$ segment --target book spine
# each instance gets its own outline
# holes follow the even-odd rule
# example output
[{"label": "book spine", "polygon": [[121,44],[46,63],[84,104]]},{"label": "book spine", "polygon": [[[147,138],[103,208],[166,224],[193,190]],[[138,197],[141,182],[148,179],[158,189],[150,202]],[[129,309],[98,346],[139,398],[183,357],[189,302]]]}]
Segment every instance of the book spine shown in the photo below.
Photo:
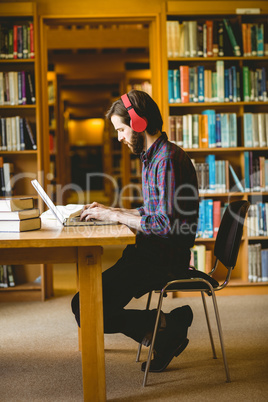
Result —
[{"label": "book spine", "polygon": [[216,62],[217,81],[217,98],[218,102],[224,102],[224,61],[219,60],[217,61]]},{"label": "book spine", "polygon": [[14,25],[13,28],[13,58],[16,59],[18,58],[18,45],[17,47],[18,42],[17,27],[18,29],[17,25]]},{"label": "book spine", "polygon": [[174,77],[173,70],[169,69],[168,72],[168,91],[169,103],[174,103]]},{"label": "book spine", "polygon": [[240,46],[238,44],[236,39],[232,28],[228,19],[223,19],[223,22],[228,35],[229,39],[231,43],[234,55],[239,57],[240,56],[241,56]]},{"label": "book spine", "polygon": [[207,22],[206,20],[207,34],[207,57],[212,57],[213,55],[213,22],[212,20],[208,20]]},{"label": "book spine", "polygon": [[229,113],[228,116],[229,120],[230,138],[230,147],[237,147],[237,117],[235,113]]},{"label": "book spine", "polygon": [[182,103],[189,103],[189,66],[180,66],[181,85],[181,97]]},{"label": "book spine", "polygon": [[204,66],[198,66],[197,70],[198,72],[198,102],[204,102],[205,82],[204,84]]},{"label": "book spine", "polygon": [[213,237],[216,238],[218,233],[219,228],[221,219],[221,201],[214,201],[213,204]]},{"label": "book spine", "polygon": [[203,25],[199,23],[197,25],[197,56],[199,57],[203,57]]},{"label": "book spine", "polygon": [[183,120],[182,116],[176,116],[176,142],[178,146],[182,147],[183,145]]},{"label": "book spine", "polygon": [[192,147],[197,149],[198,147],[199,149],[199,116],[198,114],[194,114],[193,117],[193,136]]},{"label": "book spine", "polygon": [[[175,143],[176,143],[176,131],[175,120],[175,116],[170,116],[168,117],[169,125],[169,138],[170,142]],[[52,151],[54,147],[52,141],[52,145],[50,150]]]},{"label": "book spine", "polygon": [[36,150],[37,148],[33,135],[31,128],[27,119],[26,118],[24,119],[27,132],[28,135],[30,140],[31,144],[33,150]]},{"label": "book spine", "polygon": [[30,24],[30,58],[32,58],[32,60],[35,56],[34,39],[34,26],[32,22]]},{"label": "book spine", "polygon": [[221,117],[220,113],[217,113],[215,119],[216,117],[216,146],[217,148],[221,148],[222,147],[221,136]]},{"label": "book spine", "polygon": [[225,113],[221,113],[221,133],[222,147],[224,148],[229,147],[229,140],[230,136],[229,129],[229,124],[228,115]]},{"label": "book spine", "polygon": [[4,164],[3,157],[0,156],[0,192],[1,196],[5,196],[6,194],[5,184],[4,175],[3,166]]},{"label": "book spine", "polygon": [[180,79],[180,70],[176,69],[174,69],[173,72],[173,83],[174,89],[173,93],[174,97],[174,102],[176,103],[180,103],[181,101],[181,96]]},{"label": "book spine", "polygon": [[22,104],[25,105],[26,105],[27,101],[26,94],[26,84],[25,71],[21,71],[21,78],[22,94]]},{"label": "book spine", "polygon": [[243,116],[243,121],[244,139],[244,147],[252,147],[253,145],[252,135],[253,129],[253,118],[252,113],[244,113]]},{"label": "book spine", "polygon": [[218,26],[218,38],[219,48],[219,52],[218,56],[221,57],[225,56],[224,55],[224,33],[223,22],[221,21],[219,21]]},{"label": "book spine", "polygon": [[22,26],[23,43],[23,59],[27,59],[29,57],[28,52],[28,33],[27,26],[25,25]]},{"label": "book spine", "polygon": [[18,59],[22,59],[23,57],[23,37],[22,26],[19,25],[17,28],[17,41],[18,55]]},{"label": "book spine", "polygon": [[20,148],[21,150],[25,150],[25,143],[24,134],[23,119],[21,116],[19,119],[19,125],[20,141]]},{"label": "book spine", "polygon": [[249,76],[249,68],[247,66],[243,66],[242,73],[243,71],[243,99],[246,103],[247,102],[250,100],[250,93]]}]

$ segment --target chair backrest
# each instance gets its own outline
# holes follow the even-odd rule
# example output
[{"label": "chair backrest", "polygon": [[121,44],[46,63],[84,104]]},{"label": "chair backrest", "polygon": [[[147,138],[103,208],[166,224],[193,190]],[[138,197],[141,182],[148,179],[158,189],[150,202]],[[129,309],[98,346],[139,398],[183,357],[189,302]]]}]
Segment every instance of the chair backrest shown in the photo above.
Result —
[{"label": "chair backrest", "polygon": [[248,201],[243,200],[232,202],[227,206],[223,216],[221,222],[215,243],[214,254],[218,260],[222,262],[226,268],[233,267],[233,269],[236,264],[239,248],[243,232],[243,228],[246,214],[250,205]]}]

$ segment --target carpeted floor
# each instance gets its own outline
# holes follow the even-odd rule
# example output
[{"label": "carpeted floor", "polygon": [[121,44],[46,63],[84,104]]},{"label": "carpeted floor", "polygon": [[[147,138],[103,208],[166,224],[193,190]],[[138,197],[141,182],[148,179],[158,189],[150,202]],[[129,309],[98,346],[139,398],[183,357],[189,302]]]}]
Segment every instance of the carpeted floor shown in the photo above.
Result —
[{"label": "carpeted floor", "polygon": [[[268,296],[218,297],[219,308],[222,319],[227,354],[232,382],[227,385],[214,319],[212,321],[218,355],[218,359],[213,361],[201,299],[197,298],[169,299],[164,300],[164,311],[168,311],[180,305],[190,304],[194,313],[194,320],[188,334],[190,341],[189,345],[182,355],[174,359],[166,371],[160,374],[150,374],[147,388],[142,387],[143,374],[140,370],[140,363],[135,362],[137,346],[132,340],[120,335],[105,335],[105,346],[107,397],[108,401],[173,401],[198,402],[215,400],[220,401],[252,401],[260,402],[268,400]],[[83,401],[81,366],[81,358],[77,348],[77,328],[70,309],[71,294],[43,302],[5,303],[0,303],[0,323],[1,327],[0,350],[0,402],[60,401]],[[131,301],[131,307],[144,308],[145,298]],[[142,360],[146,359],[147,349],[142,352]],[[209,310],[212,311],[209,299]]]}]

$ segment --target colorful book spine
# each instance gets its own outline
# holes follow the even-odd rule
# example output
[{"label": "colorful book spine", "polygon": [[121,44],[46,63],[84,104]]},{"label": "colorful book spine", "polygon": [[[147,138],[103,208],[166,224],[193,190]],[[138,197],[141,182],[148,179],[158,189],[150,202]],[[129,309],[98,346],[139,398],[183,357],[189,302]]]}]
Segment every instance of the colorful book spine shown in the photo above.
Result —
[{"label": "colorful book spine", "polygon": [[182,103],[189,103],[189,66],[180,66],[181,87],[181,97]]}]

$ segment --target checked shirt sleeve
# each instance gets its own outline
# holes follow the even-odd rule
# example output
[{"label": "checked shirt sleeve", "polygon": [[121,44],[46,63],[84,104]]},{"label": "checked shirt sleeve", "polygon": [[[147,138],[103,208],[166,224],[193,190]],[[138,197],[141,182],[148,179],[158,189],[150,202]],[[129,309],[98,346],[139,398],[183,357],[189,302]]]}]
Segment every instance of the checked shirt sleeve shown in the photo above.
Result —
[{"label": "checked shirt sleeve", "polygon": [[[168,235],[171,229],[171,220],[175,213],[174,206],[175,182],[175,176],[174,161],[170,159],[166,158],[160,161],[155,168],[152,175],[147,183],[147,199],[144,200],[144,214],[142,214],[141,223],[141,227],[143,232],[148,235],[152,234],[165,237]],[[155,183],[151,183],[153,179]]]}]

